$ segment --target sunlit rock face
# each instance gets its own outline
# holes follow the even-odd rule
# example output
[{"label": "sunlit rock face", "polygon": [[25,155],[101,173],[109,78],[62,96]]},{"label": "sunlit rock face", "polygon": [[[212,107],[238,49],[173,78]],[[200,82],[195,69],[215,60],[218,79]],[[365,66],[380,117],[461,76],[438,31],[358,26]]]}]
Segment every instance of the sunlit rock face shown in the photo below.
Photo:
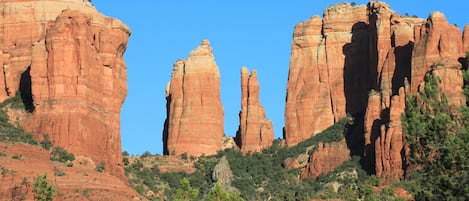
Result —
[{"label": "sunlit rock face", "polygon": [[247,68],[243,67],[241,70],[241,88],[242,94],[241,101],[240,122],[239,129],[237,133],[236,139],[241,150],[244,153],[261,151],[262,149],[270,147],[272,145],[274,138],[274,134],[272,122],[266,118],[264,107],[259,103],[260,89],[260,85],[257,76],[257,71],[253,70],[250,75]]},{"label": "sunlit rock face", "polygon": [[192,51],[187,59],[176,61],[174,65],[170,83],[169,83],[166,91],[167,107],[167,117],[163,136],[164,144],[164,153],[172,155],[180,155],[185,153],[191,156],[212,155],[221,150],[224,136],[224,114],[220,96],[220,75],[218,67],[215,62],[209,42],[210,41],[204,40],[201,45]]},{"label": "sunlit rock face", "polygon": [[19,122],[25,130],[34,134],[37,138],[41,139],[43,134],[47,134],[55,145],[60,146],[75,154],[91,158],[95,164],[104,166],[106,170],[124,179],[122,163],[120,132],[120,113],[122,105],[127,93],[127,74],[123,56],[126,49],[130,31],[128,27],[118,20],[104,16],[95,9],[88,1],[76,0],[61,1],[45,0],[40,1],[28,0],[9,0],[1,3],[3,9],[0,22],[0,60],[3,73],[0,73],[0,99],[4,100],[15,95],[20,89],[28,114],[21,117]]},{"label": "sunlit rock face", "polygon": [[461,60],[468,45],[467,26],[463,35],[457,27],[448,23],[442,13],[436,12],[431,14],[427,20],[414,17],[400,16],[384,2],[372,2],[365,6],[353,6],[347,3],[340,3],[325,9],[322,20],[318,15],[296,25],[293,35],[291,56],[287,90],[285,116],[285,141],[288,146],[293,146],[317,134],[349,114],[356,120],[347,135],[348,143],[353,154],[363,155],[364,166],[369,172],[381,175],[385,183],[398,180],[403,177],[405,166],[405,139],[401,125],[400,116],[404,112],[406,95],[415,93],[423,87],[425,75],[430,73],[441,78],[440,86],[446,94],[450,104],[456,107],[465,103],[462,88]]}]

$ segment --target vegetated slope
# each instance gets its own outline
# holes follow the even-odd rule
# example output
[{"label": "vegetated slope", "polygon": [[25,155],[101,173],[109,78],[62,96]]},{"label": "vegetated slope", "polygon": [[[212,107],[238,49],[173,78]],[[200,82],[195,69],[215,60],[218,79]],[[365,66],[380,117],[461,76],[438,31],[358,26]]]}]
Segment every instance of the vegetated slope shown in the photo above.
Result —
[{"label": "vegetated slope", "polygon": [[[16,97],[11,98],[0,104],[0,169],[1,173],[0,178],[0,200],[34,200],[39,198],[38,196],[43,195],[43,198],[58,200],[120,200],[124,201],[133,200],[139,200],[143,199],[123,181],[119,178],[106,171],[102,166],[94,164],[90,158],[82,157],[77,157],[60,147],[55,147],[46,136],[42,142],[36,141],[31,134],[24,132],[22,128],[17,125],[12,125],[9,120],[8,114],[19,115],[25,111],[23,103],[19,92]],[[39,176],[45,176],[47,185],[39,186]]]},{"label": "vegetated slope", "polygon": [[[414,95],[407,98],[406,105],[406,110],[402,118],[406,141],[408,145],[409,151],[407,160],[409,169],[407,177],[408,179],[402,182],[406,188],[412,191],[415,196],[416,200],[465,200],[469,199],[469,113],[468,103],[458,107],[451,106],[447,97],[440,87],[441,83],[441,79],[430,72],[426,77],[424,90]],[[464,78],[464,93],[466,96],[466,100],[469,100],[469,73],[466,68],[463,72]],[[469,52],[466,55],[466,63],[469,56]]]},{"label": "vegetated slope", "polygon": [[[224,156],[227,160],[233,175],[230,186],[234,194],[238,195],[245,200],[309,200],[313,198],[338,198],[343,199],[372,198],[378,198],[380,195],[373,191],[372,184],[379,185],[379,179],[368,176],[359,163],[360,157],[356,156],[343,164],[333,171],[322,175],[315,179],[299,179],[301,168],[286,169],[282,165],[287,158],[295,158],[304,153],[313,153],[316,148],[324,143],[338,142],[344,140],[347,130],[351,125],[344,119],[321,133],[293,147],[280,147],[280,141],[276,140],[272,147],[257,153],[243,155],[239,150],[227,149],[214,156],[202,156],[198,158],[182,156],[181,163],[194,163],[195,172],[191,174],[184,172],[160,172],[160,166],[167,164],[165,157],[159,156],[152,156],[148,153],[138,157],[124,157],[125,170],[130,183],[138,192],[151,200],[175,200],[188,186],[181,183],[185,178],[189,181],[192,189],[197,189],[199,193],[196,200],[209,200],[210,194],[216,189],[217,183],[223,184],[222,180],[217,182],[213,174],[215,167]],[[386,190],[381,195],[388,200],[392,200],[396,197],[394,191]]]}]

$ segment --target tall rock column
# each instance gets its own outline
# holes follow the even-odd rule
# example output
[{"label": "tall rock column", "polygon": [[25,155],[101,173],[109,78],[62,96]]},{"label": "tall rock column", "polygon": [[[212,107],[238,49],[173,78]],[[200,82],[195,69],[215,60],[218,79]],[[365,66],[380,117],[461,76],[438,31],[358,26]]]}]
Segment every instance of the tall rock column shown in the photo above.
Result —
[{"label": "tall rock column", "polygon": [[399,90],[399,94],[392,97],[389,112],[389,123],[380,125],[380,135],[376,137],[375,146],[375,151],[376,175],[381,176],[383,183],[395,182],[404,176],[404,166],[405,153],[403,129],[402,127],[401,116],[404,112],[405,108],[405,91],[403,86]]},{"label": "tall rock column", "polygon": [[325,9],[323,19],[317,16],[296,25],[293,36],[287,91],[285,114],[285,139],[288,146],[292,146],[309,138],[322,131],[350,113],[352,114],[362,112],[366,109],[366,102],[371,83],[369,76],[369,54],[362,54],[369,51],[369,30],[367,10],[367,6],[353,6],[347,3],[340,3]]},{"label": "tall rock column", "polygon": [[220,75],[219,70],[215,62],[210,45],[208,40],[203,40],[201,45],[192,51],[187,59],[177,61],[174,65],[170,83],[168,85],[166,93],[167,105],[167,118],[163,138],[165,146],[164,154],[179,155],[185,153],[192,156],[207,155],[216,154],[221,148],[224,135],[224,114],[220,96]]},{"label": "tall rock column", "polygon": [[120,113],[123,102],[127,94],[127,72],[123,57],[130,33],[129,28],[120,21],[101,15],[88,1],[76,0],[63,1],[41,0],[23,0],[21,1],[4,1],[0,4],[3,9],[0,22],[0,60],[3,72],[0,76],[0,100],[11,97],[19,90],[23,98],[24,104],[28,112],[19,122],[26,131],[30,132],[40,140],[45,133],[49,136],[54,145],[59,146],[78,156],[82,156],[92,160],[98,166],[103,166],[106,171],[124,179],[120,133]]},{"label": "tall rock column", "polygon": [[274,134],[272,122],[266,118],[264,107],[259,102],[259,94],[260,86],[257,77],[257,73],[254,69],[250,76],[247,68],[243,67],[241,70],[241,86],[242,96],[241,101],[240,124],[239,129],[237,133],[236,140],[243,153],[259,151],[272,145],[274,138]]}]

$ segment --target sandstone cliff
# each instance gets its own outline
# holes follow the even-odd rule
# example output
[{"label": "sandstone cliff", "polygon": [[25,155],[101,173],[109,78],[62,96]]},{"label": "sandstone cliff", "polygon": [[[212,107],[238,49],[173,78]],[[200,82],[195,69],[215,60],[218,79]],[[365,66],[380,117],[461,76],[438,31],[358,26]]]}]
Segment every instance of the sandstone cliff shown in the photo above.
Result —
[{"label": "sandstone cliff", "polygon": [[117,20],[101,15],[88,1],[78,0],[61,1],[43,0],[14,0],[1,2],[3,10],[0,22],[0,61],[3,73],[0,73],[0,101],[15,95],[16,91],[20,90],[28,113],[20,122],[24,129],[31,132],[39,138],[44,134],[48,134],[54,144],[62,147],[73,153],[91,158],[95,164],[104,166],[106,171],[124,178],[122,164],[120,133],[120,110],[127,93],[126,81],[127,77],[123,54],[127,46],[127,42],[130,32],[126,25]]},{"label": "sandstone cliff", "polygon": [[292,49],[287,89],[285,116],[285,139],[288,146],[294,145],[320,132],[346,116],[346,113],[354,113],[364,110],[366,106],[367,92],[371,85],[369,77],[369,55],[362,52],[369,52],[369,29],[367,11],[367,6],[354,7],[347,3],[342,3],[330,7],[325,10],[323,19],[317,16],[296,25],[293,36]]},{"label": "sandstone cliff", "polygon": [[440,85],[453,106],[458,106],[466,102],[462,92],[462,79],[460,59],[464,54],[464,49],[468,44],[466,30],[463,36],[457,27],[449,24],[442,13],[432,13],[426,21],[422,19],[397,15],[385,2],[372,2],[365,6],[353,6],[347,3],[340,3],[325,9],[323,19],[317,16],[296,25],[293,36],[285,115],[285,140],[288,146],[294,145],[323,130],[349,113],[355,118],[355,127],[362,127],[363,132],[348,132],[348,140],[364,143],[359,153],[363,153],[366,170],[382,175],[385,182],[398,180],[404,175],[405,161],[405,143],[401,125],[400,117],[404,110],[406,94],[417,92],[424,81],[424,75],[430,72],[442,78]]},{"label": "sandstone cliff", "polygon": [[240,123],[236,138],[237,142],[243,153],[259,151],[272,145],[274,138],[274,134],[272,122],[266,118],[264,107],[259,103],[259,94],[260,86],[257,78],[257,74],[254,69],[249,76],[249,70],[245,67],[241,69],[241,86],[242,96],[241,100]]},{"label": "sandstone cliff", "polygon": [[349,150],[345,141],[339,141],[341,142],[336,142],[320,144],[318,148],[310,155],[309,161],[306,167],[302,169],[301,178],[306,178],[315,179],[322,174],[326,174],[331,171],[335,169],[343,163],[351,159]]},{"label": "sandstone cliff", "polygon": [[212,49],[208,41],[204,40],[201,45],[191,52],[189,56],[186,60],[179,60],[174,65],[170,83],[169,83],[166,91],[167,107],[167,117],[163,137],[165,154],[178,155],[185,153],[194,156],[214,154],[221,149],[224,135],[224,115],[220,97],[220,74],[212,53]]}]

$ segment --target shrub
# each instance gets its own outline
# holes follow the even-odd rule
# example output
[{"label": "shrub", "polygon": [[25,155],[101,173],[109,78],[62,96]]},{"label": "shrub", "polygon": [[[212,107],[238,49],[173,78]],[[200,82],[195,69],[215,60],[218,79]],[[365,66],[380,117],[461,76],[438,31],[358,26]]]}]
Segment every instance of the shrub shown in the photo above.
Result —
[{"label": "shrub", "polygon": [[56,191],[56,187],[50,184],[49,183],[49,179],[47,178],[47,174],[41,175],[42,174],[38,174],[34,182],[34,187],[35,199],[41,201],[50,201],[54,199],[57,196]]},{"label": "shrub", "polygon": [[67,161],[71,161],[75,160],[75,157],[73,153],[70,153],[66,151],[66,150],[61,147],[57,147],[59,146],[55,147],[51,153],[51,159],[49,160],[55,161],[62,162],[62,163]]},{"label": "shrub", "polygon": [[48,135],[49,134],[45,134],[43,135],[43,139],[40,143],[43,148],[47,150],[51,150],[49,149],[53,146]]},{"label": "shrub", "polygon": [[222,189],[221,185],[218,183],[216,183],[216,184],[211,190],[208,194],[206,200],[211,201],[244,201],[237,192],[224,192]]},{"label": "shrub", "polygon": [[141,156],[141,158],[145,158],[150,157],[152,156],[151,152],[147,151],[145,151]]},{"label": "shrub", "polygon": [[104,172],[105,170],[104,164],[101,164],[94,169],[99,172]]}]

